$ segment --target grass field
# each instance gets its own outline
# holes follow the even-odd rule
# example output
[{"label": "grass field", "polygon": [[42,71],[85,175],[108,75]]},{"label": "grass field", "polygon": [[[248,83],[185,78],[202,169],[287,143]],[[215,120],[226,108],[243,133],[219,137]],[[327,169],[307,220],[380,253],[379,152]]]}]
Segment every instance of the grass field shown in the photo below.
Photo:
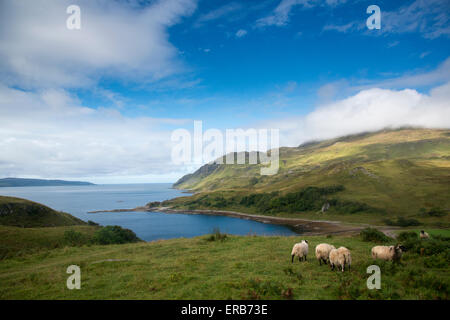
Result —
[{"label": "grass field", "polygon": [[[406,253],[401,264],[397,265],[390,262],[374,261],[370,258],[370,250],[375,243],[363,242],[359,236],[319,237],[299,237],[228,236],[223,240],[211,241],[211,235],[188,239],[178,239],[118,245],[67,246],[50,250],[44,242],[38,252],[7,258],[0,261],[0,299],[7,299],[449,299],[450,275],[448,271],[448,251],[438,255],[422,256],[413,252]],[[315,245],[323,242],[346,247],[352,251],[353,264],[350,272],[331,271],[328,265],[319,265],[313,254]],[[310,242],[308,261],[291,263],[290,252],[293,244],[304,238]],[[368,276],[365,268],[375,263],[381,267],[381,290],[367,290],[366,283]],[[81,290],[70,290],[66,289],[67,267],[73,264],[81,266]],[[49,228],[36,228],[34,238],[46,237]],[[62,230],[52,232],[56,237]],[[6,229],[0,229],[3,235]]]}]

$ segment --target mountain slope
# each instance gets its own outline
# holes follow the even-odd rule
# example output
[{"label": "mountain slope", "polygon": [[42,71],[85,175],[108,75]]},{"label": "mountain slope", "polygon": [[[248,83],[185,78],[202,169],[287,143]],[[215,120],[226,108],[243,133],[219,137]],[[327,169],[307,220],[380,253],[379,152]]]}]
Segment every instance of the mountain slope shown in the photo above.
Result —
[{"label": "mountain slope", "polygon": [[204,194],[226,196],[277,192],[283,195],[298,192],[312,186],[317,187],[342,186],[342,190],[332,196],[342,201],[355,202],[379,209],[392,215],[415,215],[422,209],[423,213],[433,208],[450,209],[449,195],[450,185],[450,130],[415,129],[408,128],[396,130],[387,130],[371,133],[367,133],[307,144],[292,148],[280,148],[280,168],[277,174],[270,176],[259,175],[261,165],[206,165],[196,172],[179,180],[173,187],[193,190]]},{"label": "mountain slope", "polygon": [[67,213],[59,212],[41,204],[20,198],[8,197],[0,196],[0,225],[22,227],[26,228],[37,227],[50,227],[61,226],[82,225],[86,225],[85,222]]}]

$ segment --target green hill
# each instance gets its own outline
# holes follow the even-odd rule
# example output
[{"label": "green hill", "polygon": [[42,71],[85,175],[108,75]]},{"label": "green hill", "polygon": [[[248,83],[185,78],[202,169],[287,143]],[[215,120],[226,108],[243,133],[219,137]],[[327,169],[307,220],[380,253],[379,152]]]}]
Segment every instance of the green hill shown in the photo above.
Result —
[{"label": "green hill", "polygon": [[[209,208],[232,209],[245,212],[276,215],[295,215],[325,219],[376,222],[396,222],[398,217],[407,217],[427,223],[448,225],[450,178],[450,130],[416,129],[406,128],[395,130],[386,130],[343,137],[324,141],[307,143],[296,147],[280,147],[280,167],[277,174],[270,176],[260,176],[261,165],[206,164],[194,173],[184,177],[174,184],[175,188],[192,190],[198,192],[195,196],[179,198],[164,204],[182,208]],[[330,209],[321,215],[317,214],[326,203],[330,204]]]},{"label": "green hill", "polygon": [[67,213],[59,212],[41,204],[27,200],[18,198],[0,196],[0,225],[22,227],[26,228],[37,227],[49,227],[62,226],[85,225],[87,223]]}]

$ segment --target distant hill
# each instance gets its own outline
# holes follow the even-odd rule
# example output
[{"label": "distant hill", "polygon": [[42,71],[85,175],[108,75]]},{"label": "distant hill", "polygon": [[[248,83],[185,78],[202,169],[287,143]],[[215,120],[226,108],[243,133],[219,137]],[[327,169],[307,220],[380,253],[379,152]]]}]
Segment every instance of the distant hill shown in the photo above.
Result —
[{"label": "distant hill", "polygon": [[90,185],[94,185],[93,183],[80,181],[75,181],[53,180],[33,179],[15,178],[4,178],[0,180],[0,187],[16,187],[39,186],[68,186],[73,185],[77,186]]},{"label": "distant hill", "polygon": [[[448,217],[434,217],[433,213],[436,207],[448,213],[450,206],[450,130],[405,128],[396,130],[384,130],[307,143],[296,147],[280,147],[280,167],[277,174],[270,176],[260,176],[261,164],[252,165],[248,164],[206,164],[195,172],[183,177],[174,184],[175,188],[192,190],[198,193],[192,197],[180,198],[170,204],[192,208],[231,209],[262,214],[262,209],[271,208],[269,214],[286,213],[293,214],[319,211],[327,201],[331,205],[330,210],[321,216],[339,220],[344,219],[356,221],[381,221],[381,219],[369,219],[373,212],[384,212],[383,216],[414,216],[419,219],[431,211],[429,221],[436,221],[448,220]],[[359,214],[369,213],[362,219],[355,217]],[[333,186],[338,187],[329,189],[306,189],[311,187],[322,188],[329,188]],[[351,218],[343,212],[349,212],[355,219]],[[296,208],[307,208],[302,210]]]},{"label": "distant hill", "polygon": [[86,225],[87,223],[67,213],[59,212],[41,204],[20,198],[8,197],[0,196],[0,225],[22,227],[28,228],[35,227],[50,227],[61,226],[82,225]]}]

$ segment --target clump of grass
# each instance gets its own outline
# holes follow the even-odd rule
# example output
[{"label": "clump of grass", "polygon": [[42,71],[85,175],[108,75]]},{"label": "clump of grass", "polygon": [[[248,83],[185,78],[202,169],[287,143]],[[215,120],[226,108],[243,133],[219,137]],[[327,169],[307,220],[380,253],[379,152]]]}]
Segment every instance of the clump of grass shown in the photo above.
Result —
[{"label": "clump of grass", "polygon": [[228,238],[226,233],[221,233],[219,228],[214,228],[213,231],[213,233],[209,235],[206,239],[208,241],[224,241]]},{"label": "clump of grass", "polygon": [[375,228],[371,228],[370,227],[363,229],[360,233],[360,235],[363,241],[370,242],[383,243],[391,240],[393,239],[387,236],[382,232]]}]

